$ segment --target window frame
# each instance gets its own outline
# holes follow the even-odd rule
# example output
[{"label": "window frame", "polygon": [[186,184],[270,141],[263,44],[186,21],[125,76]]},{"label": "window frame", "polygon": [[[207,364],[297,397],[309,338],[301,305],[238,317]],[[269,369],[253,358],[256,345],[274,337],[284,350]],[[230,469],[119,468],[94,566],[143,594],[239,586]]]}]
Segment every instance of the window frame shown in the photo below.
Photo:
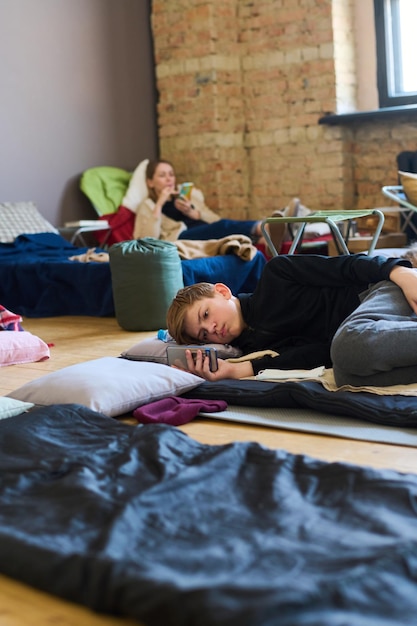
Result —
[{"label": "window frame", "polygon": [[[375,27],[377,60],[377,86],[379,97],[379,106],[382,110],[387,107],[397,107],[417,104],[417,92],[405,95],[398,92],[398,77],[401,77],[401,69],[399,45],[400,34],[399,27],[398,4],[399,0],[374,0]],[[392,20],[392,28],[388,27]],[[396,76],[397,80],[393,77]]]}]

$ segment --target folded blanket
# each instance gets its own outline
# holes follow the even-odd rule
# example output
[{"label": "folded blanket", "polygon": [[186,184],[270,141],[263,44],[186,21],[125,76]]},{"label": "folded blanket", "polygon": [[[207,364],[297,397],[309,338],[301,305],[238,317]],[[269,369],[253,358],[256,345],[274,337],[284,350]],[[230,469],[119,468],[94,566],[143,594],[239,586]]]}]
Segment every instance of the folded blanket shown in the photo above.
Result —
[{"label": "folded blanket", "polygon": [[[230,235],[220,239],[202,240],[180,240],[173,242],[177,247],[181,260],[189,260],[229,254],[234,254],[246,261],[250,261],[254,259],[258,251],[252,243],[250,238],[244,235]],[[102,252],[97,253],[95,248],[90,248],[86,253],[69,257],[69,260],[81,262],[109,262],[109,257],[108,253]]]},{"label": "folded blanket", "polygon": [[348,385],[337,386],[334,378],[333,369],[326,369],[323,375],[319,380],[328,391],[338,391],[367,392],[379,395],[394,395],[413,396],[417,396],[417,383],[387,386],[386,387],[368,386],[364,385],[359,387]]},{"label": "folded blanket", "polygon": [[254,379],[273,382],[304,380],[310,380],[320,382],[327,391],[334,392],[339,391],[362,392],[366,392],[378,395],[390,395],[417,396],[417,383],[401,385],[395,385],[383,387],[371,386],[355,386],[347,385],[337,386],[334,377],[333,368],[325,369],[324,366],[310,370],[275,370],[271,369],[261,371]]},{"label": "folded blanket", "polygon": [[257,380],[275,381],[286,380],[318,380],[319,382],[325,371],[324,366],[320,366],[311,370],[299,369],[286,370],[276,369],[266,369],[259,372],[256,376]]},{"label": "folded blanket", "polygon": [[252,243],[250,238],[244,235],[240,235],[236,234],[227,236],[219,239],[201,240],[178,240],[174,242],[177,247],[181,259],[187,260],[230,254],[235,254],[243,260],[248,261],[252,260],[257,255],[257,249]]}]

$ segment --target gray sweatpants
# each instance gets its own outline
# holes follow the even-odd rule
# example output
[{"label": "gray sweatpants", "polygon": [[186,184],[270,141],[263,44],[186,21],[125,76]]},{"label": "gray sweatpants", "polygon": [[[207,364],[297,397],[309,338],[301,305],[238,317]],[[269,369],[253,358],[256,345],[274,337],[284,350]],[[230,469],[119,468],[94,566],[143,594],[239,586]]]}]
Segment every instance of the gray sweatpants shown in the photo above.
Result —
[{"label": "gray sweatpants", "polygon": [[417,382],[417,317],[407,302],[400,288],[390,281],[383,281],[374,285],[361,295],[361,304],[340,326],[333,339],[331,347],[331,357],[337,386],[348,384],[354,386],[368,385],[377,386],[384,386]]}]

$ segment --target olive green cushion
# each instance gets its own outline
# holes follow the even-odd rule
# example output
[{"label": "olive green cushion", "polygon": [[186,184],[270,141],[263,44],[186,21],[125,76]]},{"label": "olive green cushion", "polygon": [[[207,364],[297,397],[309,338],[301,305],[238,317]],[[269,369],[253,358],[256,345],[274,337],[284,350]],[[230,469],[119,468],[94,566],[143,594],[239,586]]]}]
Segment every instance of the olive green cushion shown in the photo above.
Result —
[{"label": "olive green cushion", "polygon": [[115,244],[109,248],[109,256],[113,294],[116,318],[119,324],[123,329],[131,331],[139,331],[156,330],[166,327],[166,314],[169,306],[178,290],[184,286],[181,261],[176,246],[172,243],[151,238],[144,238]]}]

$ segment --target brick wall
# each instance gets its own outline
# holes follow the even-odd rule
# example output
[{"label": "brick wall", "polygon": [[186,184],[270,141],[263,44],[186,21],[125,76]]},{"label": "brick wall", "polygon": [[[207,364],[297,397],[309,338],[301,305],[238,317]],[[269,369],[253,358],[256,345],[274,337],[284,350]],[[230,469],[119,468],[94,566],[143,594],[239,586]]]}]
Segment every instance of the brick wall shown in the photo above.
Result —
[{"label": "brick wall", "polygon": [[260,217],[286,205],[292,196],[299,196],[304,204],[313,209],[363,208],[389,205],[381,193],[382,184],[396,184],[395,155],[403,149],[417,149],[417,125],[409,120],[360,122],[342,126],[319,125],[317,120],[328,112],[344,113],[354,110],[356,95],[352,0],[152,0],[152,17],[158,96],[158,124],[160,155],[173,161],[179,180],[192,180],[204,191],[208,204],[222,215],[238,218]]}]

